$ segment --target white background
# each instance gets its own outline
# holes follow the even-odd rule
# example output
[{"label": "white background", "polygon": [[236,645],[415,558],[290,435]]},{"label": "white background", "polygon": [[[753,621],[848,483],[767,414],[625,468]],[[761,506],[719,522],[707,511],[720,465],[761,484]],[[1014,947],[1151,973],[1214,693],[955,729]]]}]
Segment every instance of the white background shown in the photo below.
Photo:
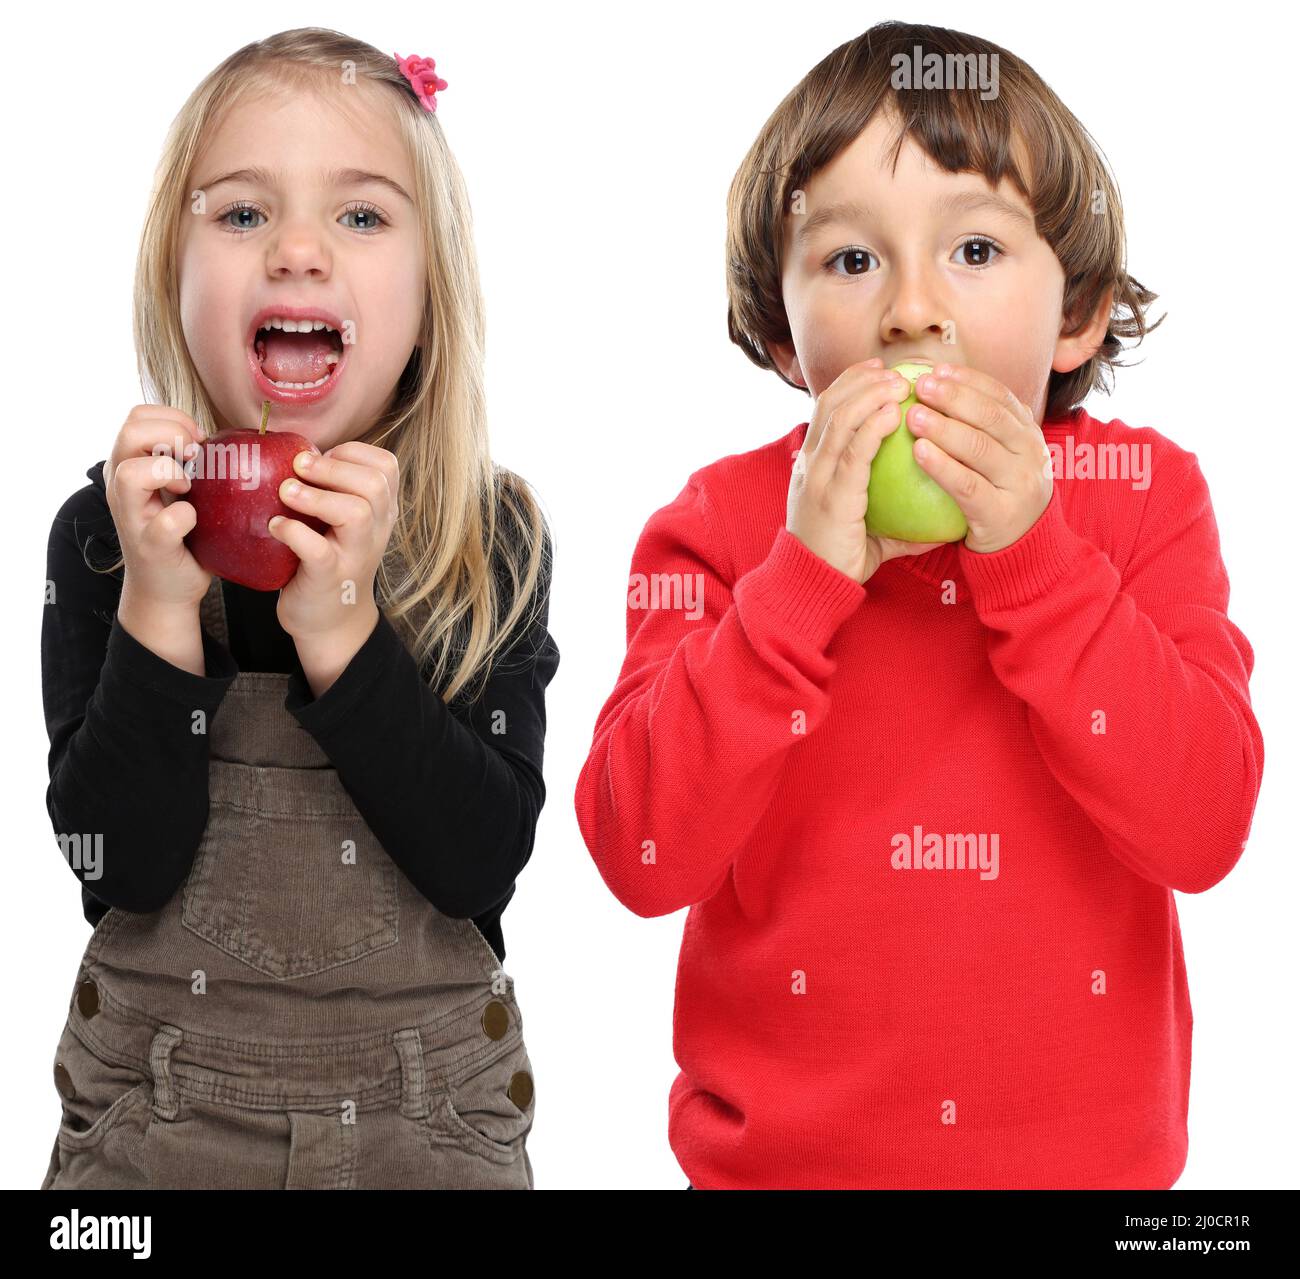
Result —
[{"label": "white background", "polygon": [[1106,151],[1123,193],[1132,274],[1160,295],[1151,316],[1170,315],[1108,398],[1088,401],[1093,416],[1153,427],[1197,455],[1211,489],[1232,585],[1231,615],[1256,649],[1252,696],[1266,741],[1266,775],[1250,843],[1236,870],[1206,895],[1178,898],[1195,1023],[1188,1164],[1177,1188],[1296,1186],[1296,744],[1294,359],[1293,86],[1274,54],[1300,35],[1281,7],[1236,4],[1230,12],[1129,4],[1087,22],[1079,7],[924,5],[905,13],[845,3],[658,4],[635,13],[603,4],[367,5],[265,1],[255,6],[32,6],[18,10],[5,79],[8,457],[24,467],[6,483],[4,536],[18,563],[4,631],[8,846],[0,961],[8,1049],[0,1060],[8,1120],[0,1150],[0,1185],[36,1188],[44,1174],[60,1111],[50,1068],[88,928],[44,807],[47,745],[40,694],[39,640],[46,540],[55,513],[142,398],[131,336],[132,272],[152,173],[169,121],[203,74],[243,43],[301,24],[337,27],[388,51],[434,57],[448,83],[437,114],[468,181],[489,320],[488,383],[494,457],[528,477],[543,498],[557,538],[551,628],[563,656],[548,697],[547,807],[504,928],[539,1096],[529,1149],[539,1187],[684,1188],[666,1133],[675,965],[684,914],[649,920],[634,917],[605,888],[576,828],[573,787],[624,654],[626,576],[638,532],[699,465],[772,441],[809,416],[808,398],[752,366],[726,338],[723,245],[727,185],[756,133],[784,94],[828,51],[883,18],[900,17],[976,31],[1030,61]]}]

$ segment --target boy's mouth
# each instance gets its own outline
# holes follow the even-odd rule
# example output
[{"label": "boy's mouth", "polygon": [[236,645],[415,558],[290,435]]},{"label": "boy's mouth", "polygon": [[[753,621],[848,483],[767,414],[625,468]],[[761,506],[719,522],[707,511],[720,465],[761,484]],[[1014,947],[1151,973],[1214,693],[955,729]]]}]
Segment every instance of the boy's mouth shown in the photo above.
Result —
[{"label": "boy's mouth", "polygon": [[252,344],[253,356],[268,381],[279,390],[291,392],[311,391],[324,387],[337,372],[345,351],[341,335],[331,323],[320,319],[296,319],[276,317],[266,317],[254,334]]}]

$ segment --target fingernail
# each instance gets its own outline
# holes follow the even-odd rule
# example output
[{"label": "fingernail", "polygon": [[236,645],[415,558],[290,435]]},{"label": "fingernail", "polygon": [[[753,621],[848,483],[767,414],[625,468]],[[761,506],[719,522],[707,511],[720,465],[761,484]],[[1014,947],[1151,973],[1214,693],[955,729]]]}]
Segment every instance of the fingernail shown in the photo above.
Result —
[{"label": "fingernail", "polygon": [[306,469],[311,466],[313,459],[313,455],[309,452],[304,451],[298,454],[295,458],[295,464],[301,469]]},{"label": "fingernail", "polygon": [[298,493],[302,487],[298,481],[290,479],[285,482],[283,486],[283,491],[285,495],[292,496]]}]

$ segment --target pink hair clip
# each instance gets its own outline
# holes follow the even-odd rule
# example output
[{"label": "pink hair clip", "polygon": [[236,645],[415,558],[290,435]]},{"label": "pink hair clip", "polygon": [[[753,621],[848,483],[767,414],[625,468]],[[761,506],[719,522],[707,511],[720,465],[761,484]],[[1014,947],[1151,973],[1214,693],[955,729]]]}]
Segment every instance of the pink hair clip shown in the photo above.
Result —
[{"label": "pink hair clip", "polygon": [[394,52],[394,57],[402,74],[406,77],[425,111],[436,112],[436,93],[448,87],[447,82],[435,74],[435,61],[431,58],[422,58],[412,54],[404,58]]}]

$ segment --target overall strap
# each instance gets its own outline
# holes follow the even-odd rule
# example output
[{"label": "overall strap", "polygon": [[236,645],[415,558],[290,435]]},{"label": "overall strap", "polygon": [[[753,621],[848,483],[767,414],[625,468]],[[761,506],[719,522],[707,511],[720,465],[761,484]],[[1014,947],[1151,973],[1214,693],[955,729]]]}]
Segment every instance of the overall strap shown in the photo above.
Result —
[{"label": "overall strap", "polygon": [[214,574],[200,606],[200,622],[204,629],[224,646],[229,647],[229,638],[222,586],[222,579]]}]

